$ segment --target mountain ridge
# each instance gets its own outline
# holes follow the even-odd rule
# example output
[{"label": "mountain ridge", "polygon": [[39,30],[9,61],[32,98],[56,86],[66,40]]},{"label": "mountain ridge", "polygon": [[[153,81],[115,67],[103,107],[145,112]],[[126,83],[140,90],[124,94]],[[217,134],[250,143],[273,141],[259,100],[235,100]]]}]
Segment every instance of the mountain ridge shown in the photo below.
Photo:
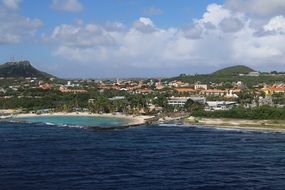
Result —
[{"label": "mountain ridge", "polygon": [[22,61],[11,61],[0,65],[0,77],[4,77],[7,78],[11,77],[14,78],[29,77],[48,78],[54,77],[54,76],[45,72],[43,72],[35,68],[30,62],[31,61],[24,60]]}]

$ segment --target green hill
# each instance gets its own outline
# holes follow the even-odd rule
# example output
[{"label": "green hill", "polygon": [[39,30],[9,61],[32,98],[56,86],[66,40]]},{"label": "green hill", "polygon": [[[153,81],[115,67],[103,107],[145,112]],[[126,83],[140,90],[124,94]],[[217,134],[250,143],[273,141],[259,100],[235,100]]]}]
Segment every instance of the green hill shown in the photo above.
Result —
[{"label": "green hill", "polygon": [[254,72],[254,70],[246,66],[240,65],[236,65],[238,66],[233,66],[224,68],[217,71],[213,73],[212,74],[212,75],[227,76],[238,76],[240,74],[247,74],[251,72]]},{"label": "green hill", "polygon": [[21,61],[17,62],[8,62],[1,65],[0,66],[0,77],[6,77],[4,78],[11,77],[15,77],[13,78],[22,77],[31,77],[44,78],[48,78],[53,77],[53,76],[49,74],[38,70],[31,65],[29,61]]},{"label": "green hill", "polygon": [[273,84],[277,82],[275,81],[285,82],[285,78],[284,75],[265,75],[261,73],[259,77],[245,75],[243,76],[238,75],[241,74],[248,74],[249,72],[253,72],[254,70],[248,67],[240,65],[236,66],[235,66],[222,69],[215,72],[211,74],[198,74],[192,75],[180,74],[182,75],[176,77],[168,78],[163,79],[163,81],[171,81],[176,80],[192,84],[196,83],[198,81],[201,83],[207,84],[214,83],[221,83],[242,81],[244,83],[249,87],[262,83]]}]

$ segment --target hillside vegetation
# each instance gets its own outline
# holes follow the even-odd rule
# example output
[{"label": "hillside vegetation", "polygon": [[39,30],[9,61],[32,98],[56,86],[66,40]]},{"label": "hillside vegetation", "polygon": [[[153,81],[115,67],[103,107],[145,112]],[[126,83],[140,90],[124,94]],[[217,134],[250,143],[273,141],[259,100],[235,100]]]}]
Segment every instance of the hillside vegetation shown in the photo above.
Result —
[{"label": "hillside vegetation", "polygon": [[247,74],[254,71],[254,70],[246,66],[240,65],[236,65],[238,66],[227,67],[219,70],[211,74],[213,75],[217,75],[222,76],[220,75],[227,76],[238,76],[240,74]]},{"label": "hillside vegetation", "polygon": [[222,83],[220,82],[229,83],[234,82],[241,81],[247,84],[248,87],[251,87],[260,83],[264,83],[271,84],[277,82],[285,82],[285,76],[283,75],[268,75],[262,74],[258,77],[254,76],[241,76],[238,74],[248,74],[249,72],[253,72],[254,70],[246,66],[238,65],[239,66],[228,67],[217,71],[211,74],[207,74],[199,75],[201,74],[191,75],[181,74],[180,76],[164,79],[164,81],[180,80],[180,81],[193,84],[194,83],[198,81],[202,83],[208,84],[212,82],[213,83]]}]

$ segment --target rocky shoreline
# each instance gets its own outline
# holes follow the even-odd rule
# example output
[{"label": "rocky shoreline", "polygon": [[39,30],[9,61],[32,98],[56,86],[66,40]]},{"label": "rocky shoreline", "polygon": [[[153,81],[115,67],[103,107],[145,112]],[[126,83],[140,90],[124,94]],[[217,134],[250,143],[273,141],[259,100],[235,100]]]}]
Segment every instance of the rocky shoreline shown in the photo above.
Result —
[{"label": "rocky shoreline", "polygon": [[198,126],[216,127],[223,128],[242,129],[260,131],[268,131],[281,132],[285,132],[285,120],[254,120],[238,119],[218,118],[199,118],[191,117],[186,119],[182,120],[183,124],[200,125]]}]

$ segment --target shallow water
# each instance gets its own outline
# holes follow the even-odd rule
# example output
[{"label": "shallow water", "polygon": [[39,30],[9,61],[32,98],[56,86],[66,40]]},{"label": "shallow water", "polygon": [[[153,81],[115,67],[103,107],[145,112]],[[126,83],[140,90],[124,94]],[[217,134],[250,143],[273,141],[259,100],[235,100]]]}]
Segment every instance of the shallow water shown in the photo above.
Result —
[{"label": "shallow water", "polygon": [[285,185],[285,134],[279,133],[267,133],[194,127],[146,126],[116,130],[100,131],[78,128],[59,127],[54,125],[1,122],[0,127],[0,189],[284,189]]},{"label": "shallow water", "polygon": [[15,118],[12,120],[19,121],[23,121],[37,123],[54,124],[59,125],[80,126],[99,126],[103,127],[114,126],[127,125],[129,121],[125,119],[113,117],[105,117],[85,116],[56,116],[50,115],[52,116],[45,116],[27,117],[23,117]]}]

